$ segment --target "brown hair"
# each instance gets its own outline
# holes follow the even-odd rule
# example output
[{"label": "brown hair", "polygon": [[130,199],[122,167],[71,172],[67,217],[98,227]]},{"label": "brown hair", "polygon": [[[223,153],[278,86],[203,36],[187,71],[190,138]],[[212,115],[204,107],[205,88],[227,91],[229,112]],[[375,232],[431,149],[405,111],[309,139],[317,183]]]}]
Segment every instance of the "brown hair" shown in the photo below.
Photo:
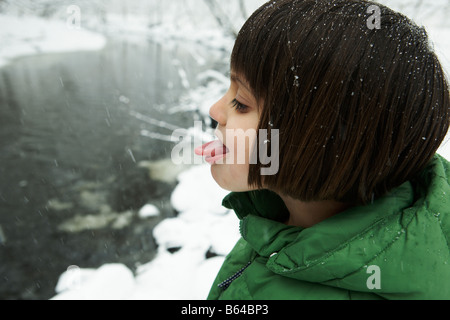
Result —
[{"label": "brown hair", "polygon": [[[449,126],[449,88],[440,62],[430,47],[426,31],[404,16],[382,5],[360,0],[278,0],[272,0],[258,9],[247,21],[238,35],[231,58],[231,69],[249,83],[257,100],[263,101],[259,129],[279,128],[279,173],[272,176],[260,176],[261,164],[251,165],[248,180],[249,185],[267,188],[303,201],[331,200],[365,204],[414,177],[429,163],[445,137]],[[367,10],[369,6],[376,4],[381,10],[381,29],[369,28],[367,22],[371,15]]]}]

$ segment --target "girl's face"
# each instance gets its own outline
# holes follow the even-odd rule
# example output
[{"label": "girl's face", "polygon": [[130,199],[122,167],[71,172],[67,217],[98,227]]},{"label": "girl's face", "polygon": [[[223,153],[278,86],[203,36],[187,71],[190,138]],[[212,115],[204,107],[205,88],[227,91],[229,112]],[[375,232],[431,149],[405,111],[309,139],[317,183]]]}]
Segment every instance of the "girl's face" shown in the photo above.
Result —
[{"label": "girl's face", "polygon": [[225,190],[236,192],[242,192],[254,190],[247,184],[249,170],[250,154],[256,139],[256,131],[258,127],[259,119],[258,103],[251,92],[245,79],[232,72],[230,88],[224,96],[210,108],[210,116],[218,123],[216,135],[223,144],[228,148],[228,152],[225,158],[217,163],[212,164],[211,170],[213,178]]}]

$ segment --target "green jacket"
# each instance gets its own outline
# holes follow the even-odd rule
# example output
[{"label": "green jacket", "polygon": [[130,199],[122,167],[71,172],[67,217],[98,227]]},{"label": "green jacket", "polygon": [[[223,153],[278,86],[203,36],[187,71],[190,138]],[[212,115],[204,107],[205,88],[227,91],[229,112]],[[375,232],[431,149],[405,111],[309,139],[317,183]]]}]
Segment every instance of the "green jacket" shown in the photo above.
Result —
[{"label": "green jacket", "polygon": [[267,190],[242,193],[231,193],[223,201],[224,206],[235,211],[240,220],[240,230],[242,237],[227,257],[212,287],[208,299],[240,300],[341,299],[450,299],[450,163],[437,154],[430,165],[413,180],[406,182],[383,197],[366,206],[353,207],[310,228],[291,227],[279,222],[287,218],[288,212],[281,198]]}]

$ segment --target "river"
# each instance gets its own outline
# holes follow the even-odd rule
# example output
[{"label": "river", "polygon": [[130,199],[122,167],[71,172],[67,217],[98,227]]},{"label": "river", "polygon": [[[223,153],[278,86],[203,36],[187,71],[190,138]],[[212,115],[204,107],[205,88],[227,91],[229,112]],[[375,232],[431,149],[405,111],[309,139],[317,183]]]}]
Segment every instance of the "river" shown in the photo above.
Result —
[{"label": "river", "polygon": [[[196,112],[172,112],[171,108],[179,105],[181,96],[190,89],[198,86],[196,75],[201,72],[223,66],[218,62],[223,53],[180,45],[163,45],[145,40],[136,41],[110,40],[102,51],[38,55],[18,59],[0,70],[0,299],[47,299],[55,296],[55,288],[59,275],[73,265],[83,268],[97,268],[106,263],[123,263],[133,270],[140,264],[148,262],[154,257],[156,246],[152,236],[152,228],[163,219],[176,214],[170,205],[170,195],[176,185],[176,175],[185,168],[176,166],[169,160],[174,143],[167,141],[174,129],[191,127],[199,117]],[[141,219],[136,212],[146,203],[155,205],[161,214],[153,218]],[[142,130],[152,133],[151,137],[141,135]]]}]

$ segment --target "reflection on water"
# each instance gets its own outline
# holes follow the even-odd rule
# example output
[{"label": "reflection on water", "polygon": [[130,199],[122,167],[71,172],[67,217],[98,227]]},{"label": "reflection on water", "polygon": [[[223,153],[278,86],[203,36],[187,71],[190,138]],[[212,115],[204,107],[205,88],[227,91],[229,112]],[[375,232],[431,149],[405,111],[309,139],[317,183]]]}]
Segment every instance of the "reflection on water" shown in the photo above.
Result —
[{"label": "reflection on water", "polygon": [[[0,299],[26,298],[49,298],[53,296],[57,277],[71,265],[77,265],[84,268],[97,267],[105,263],[122,262],[133,268],[139,263],[146,263],[153,257],[155,246],[152,236],[152,228],[162,219],[173,214],[168,198],[175,185],[176,174],[183,168],[174,167],[169,159],[173,144],[163,139],[152,139],[139,135],[142,129],[161,137],[171,135],[171,126],[188,128],[193,125],[195,114],[185,113],[167,114],[167,106],[176,105],[181,94],[189,88],[196,86],[195,75],[209,68],[219,60],[208,52],[203,55],[202,63],[186,50],[178,47],[165,48],[153,43],[134,44],[119,41],[110,43],[102,52],[45,55],[23,58],[0,71]],[[136,211],[146,203],[152,203],[161,210],[161,217],[143,220],[137,217]],[[133,115],[147,115],[156,121],[144,121]],[[161,127],[160,121],[171,125]]]}]

